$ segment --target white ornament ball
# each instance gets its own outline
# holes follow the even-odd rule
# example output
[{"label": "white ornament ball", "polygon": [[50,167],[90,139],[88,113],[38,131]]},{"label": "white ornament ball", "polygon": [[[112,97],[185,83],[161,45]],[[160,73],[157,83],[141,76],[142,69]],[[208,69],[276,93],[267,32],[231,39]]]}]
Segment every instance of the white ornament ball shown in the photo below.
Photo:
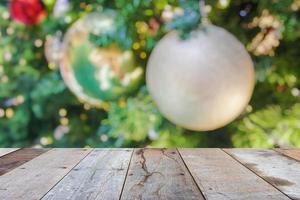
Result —
[{"label": "white ornament ball", "polygon": [[220,128],[231,122],[241,114],[249,102],[252,95],[255,83],[255,74],[252,60],[244,46],[231,34],[222,28],[213,25],[209,25],[204,29],[200,29],[193,32],[188,40],[181,40],[176,32],[172,32],[166,35],[157,45],[154,49],[149,59],[146,74],[146,80],[149,91],[160,111],[164,116],[172,122],[187,129],[199,131],[206,131]]}]

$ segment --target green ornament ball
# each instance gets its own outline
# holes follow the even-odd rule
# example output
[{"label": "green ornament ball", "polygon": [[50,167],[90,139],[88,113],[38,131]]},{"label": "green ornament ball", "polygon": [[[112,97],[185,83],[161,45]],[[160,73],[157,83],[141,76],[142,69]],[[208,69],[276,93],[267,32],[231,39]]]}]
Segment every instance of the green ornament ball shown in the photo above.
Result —
[{"label": "green ornament ball", "polygon": [[191,33],[191,37],[183,41],[176,32],[172,32],[166,35],[157,45],[154,49],[149,59],[147,67],[146,76],[147,86],[151,95],[156,103],[161,113],[172,122],[187,129],[198,131],[206,131],[220,128],[228,124],[240,115],[248,104],[253,92],[255,81],[255,74],[252,60],[244,46],[231,34],[222,28],[208,24],[205,29],[199,29]]},{"label": "green ornament ball", "polygon": [[61,57],[60,62],[60,71],[66,84],[73,93],[83,102],[96,106],[101,106],[103,101],[112,101],[117,100],[122,96],[127,95],[138,87],[143,75],[143,69],[137,66],[133,52],[129,50],[122,50],[118,45],[114,43],[104,47],[100,47],[91,42],[90,38],[90,34],[92,34],[105,37],[105,34],[110,32],[115,31],[115,13],[111,11],[100,13],[90,13],[76,21],[68,30],[63,40]]}]

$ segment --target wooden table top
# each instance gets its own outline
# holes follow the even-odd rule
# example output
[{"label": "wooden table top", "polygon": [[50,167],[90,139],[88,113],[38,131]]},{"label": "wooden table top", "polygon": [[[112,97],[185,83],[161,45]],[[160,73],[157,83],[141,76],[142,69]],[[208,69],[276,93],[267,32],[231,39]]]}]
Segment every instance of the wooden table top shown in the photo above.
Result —
[{"label": "wooden table top", "polygon": [[183,199],[191,200],[196,199],[214,199],[218,200],[227,199],[251,199],[255,200],[278,199],[300,199],[300,149],[163,149],[0,149],[0,200],[16,200],[20,199],[31,200],[41,199],[45,200],[56,199],[60,200],[73,199],[83,200],[87,199],[91,200],[146,199],[152,200]]}]

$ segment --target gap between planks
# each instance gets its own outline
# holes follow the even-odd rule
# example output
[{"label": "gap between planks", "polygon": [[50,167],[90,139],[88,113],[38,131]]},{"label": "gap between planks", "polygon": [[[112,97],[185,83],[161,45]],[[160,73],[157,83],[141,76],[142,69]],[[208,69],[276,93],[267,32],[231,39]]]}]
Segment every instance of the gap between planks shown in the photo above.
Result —
[{"label": "gap between planks", "polygon": [[290,199],[283,194],[271,185],[250,171],[226,153],[219,149],[210,149],[179,149],[180,152],[187,166],[206,199],[220,200],[231,199],[249,199],[253,200],[260,199]]},{"label": "gap between planks", "polygon": [[284,156],[291,158],[299,162],[300,162],[300,149],[272,149],[275,151],[279,153]]},{"label": "gap between planks", "polygon": [[[133,173],[139,170],[139,166],[148,170],[151,175],[137,173],[136,179],[143,178],[150,179],[150,176],[155,175],[154,173],[159,173],[164,174],[166,169],[173,166],[177,172],[183,172],[184,179],[189,181],[185,184],[197,187],[196,182],[193,182],[192,176],[186,167],[179,163],[184,163],[176,148],[173,152],[166,149],[133,149],[131,152],[124,179],[122,179],[121,188],[114,191],[114,195],[108,193],[104,194],[99,192],[99,186],[95,186],[94,188],[90,188],[89,192],[81,191],[87,186],[92,183],[83,181],[86,179],[93,181],[94,178],[90,179],[88,174],[86,174],[91,172],[80,171],[86,175],[79,174],[73,171],[76,167],[72,170],[54,187],[42,198],[45,199],[59,199],[63,196],[67,198],[71,195],[75,198],[87,195],[92,198],[99,199],[107,198],[114,199],[116,194],[120,192],[117,199],[133,199],[132,193],[142,191],[133,191],[132,188],[125,188],[126,185],[136,181],[135,179],[128,180],[130,176],[128,173],[131,168],[135,169]],[[173,183],[180,183],[183,188],[189,188],[184,185],[184,181],[174,182],[170,181],[170,177],[166,179],[156,178],[155,178],[150,182],[145,181],[140,189],[146,190],[139,195],[145,195],[145,198],[152,198],[160,197],[159,192],[156,197],[153,197],[153,194],[149,193],[153,188],[151,187],[162,183],[168,186],[163,190],[162,195],[174,195],[168,192],[176,187]],[[85,167],[85,163],[95,166],[94,164],[85,160],[94,152],[91,152],[87,157],[80,162],[77,166]],[[159,157],[160,162],[162,158],[165,164],[160,166],[159,162],[153,162],[152,158],[156,156],[155,155]],[[108,160],[104,161],[105,164],[108,164],[115,161],[118,156],[115,156],[110,156]],[[195,197],[195,191],[191,190],[192,193],[187,193],[182,198],[187,199],[185,198]],[[198,194],[196,199],[204,199],[200,189],[198,187]],[[71,194],[71,192],[65,189],[71,187],[77,192],[75,194]],[[178,175],[176,173],[175,177],[179,177],[175,180],[182,180],[182,174]],[[78,190],[88,194],[78,195]],[[153,165],[157,165],[154,171],[150,172]],[[82,189],[78,184],[79,182],[83,184]],[[139,160],[141,155],[143,161]],[[125,190],[129,190],[128,192],[124,193]],[[134,159],[139,162],[134,162],[133,159]],[[178,171],[182,166],[184,168]],[[187,191],[181,189],[181,192]],[[174,159],[176,159],[176,163],[174,163]],[[106,186],[101,185],[101,188]],[[101,163],[98,164],[100,168]],[[99,196],[100,194],[105,196]],[[101,165],[106,167],[104,164]],[[74,177],[76,178],[69,178]]]},{"label": "gap between planks", "polygon": [[51,150],[22,165],[15,169],[1,176],[0,181],[0,199],[12,199],[16,200],[27,199],[39,199],[53,187],[56,183],[60,181],[62,177],[70,171],[77,163],[81,161],[84,156],[92,150],[86,149],[51,149]]},{"label": "gap between planks", "polygon": [[[300,163],[296,160],[271,149],[221,149],[226,153],[238,162],[239,162],[262,179],[271,185],[279,191],[290,199],[299,199],[300,197],[299,187],[295,187],[300,184],[300,179],[296,180],[299,175]],[[290,164],[294,165],[298,165],[298,168],[294,168],[294,170],[286,169]],[[288,178],[286,173],[281,173],[285,171],[291,174]],[[273,158],[274,162],[270,161]],[[268,168],[265,167],[269,164]],[[290,181],[296,181],[295,183]],[[290,180],[290,178],[293,179],[295,180]],[[291,161],[290,163],[287,161]],[[296,184],[296,186],[292,185]]]},{"label": "gap between planks", "polygon": [[[226,155],[230,157],[233,161],[238,163],[242,167],[246,169],[255,176],[256,176],[267,184],[268,184],[281,194],[285,196],[286,198],[291,199],[296,198],[291,196],[290,196],[284,192],[273,183],[267,179],[257,171],[253,170],[250,165],[250,167],[244,162],[227,151],[230,151],[230,149],[226,150],[227,149],[218,149]],[[178,159],[181,160],[187,172],[186,175],[191,177],[191,180],[198,189],[203,198],[207,199],[211,199],[204,195],[205,189],[202,184],[195,179],[195,173],[189,167],[185,159],[182,155],[179,149],[175,149],[179,157]],[[121,192],[118,199],[122,199],[123,193],[129,176],[129,172],[133,164],[134,166],[133,160],[134,156],[138,156],[133,153],[139,149],[131,149],[131,153],[124,180],[123,181]],[[43,197],[51,191],[66,177],[87,157],[96,149],[92,149],[80,160],[63,176],[43,195]],[[300,161],[295,158],[295,155],[299,155],[300,150],[293,150],[294,154],[288,154],[288,150],[279,150],[279,152],[275,149],[270,151],[274,152],[276,156],[277,154],[283,157],[291,158],[295,162]],[[120,149],[101,149],[104,151],[120,151]],[[166,166],[173,165],[169,163],[174,161],[170,160],[168,156],[166,164]],[[216,177],[211,176],[211,179],[214,179]],[[153,150],[161,150],[163,149],[151,149]],[[197,149],[192,149],[193,151],[197,151]],[[253,149],[254,154],[256,149]],[[167,154],[172,157],[172,154]],[[151,155],[150,157],[150,164],[151,162]],[[8,155],[10,154],[5,154]],[[124,198],[127,199],[129,198]]]},{"label": "gap between planks", "polygon": [[16,151],[20,149],[18,148],[0,148],[0,159],[1,157]]},{"label": "gap between planks", "polygon": [[26,163],[39,156],[48,151],[50,150],[48,149],[38,149],[24,148],[19,150],[13,151],[5,155],[0,158],[0,176],[1,176]]},{"label": "gap between planks", "polygon": [[116,200],[120,198],[120,194],[122,189],[133,150],[131,149],[122,149],[116,150],[104,149],[106,150],[98,149],[93,149],[93,151],[88,155],[76,166],[57,184],[41,199],[46,200],[71,199],[88,199],[103,200],[112,199]]},{"label": "gap between planks", "polygon": [[121,192],[119,198],[119,200],[121,200],[121,199],[125,185],[127,178],[129,170],[132,160],[133,155],[135,150],[135,149],[136,148],[132,149],[132,151],[131,155],[127,169],[126,174],[122,187]]},{"label": "gap between planks", "polygon": [[177,151],[185,166],[187,170],[192,178],[193,182],[195,183],[199,190],[203,198],[203,199],[207,199],[204,194],[201,188],[203,188],[199,182],[198,184],[196,180],[195,179],[195,178],[191,172],[185,161],[182,156],[179,150],[178,149],[177,147],[176,150]]},{"label": "gap between planks", "polygon": [[277,187],[275,186],[259,174],[252,169],[246,165],[244,164],[239,160],[231,154],[230,153],[225,150],[227,149],[221,149],[222,151],[228,155],[234,160],[246,168],[254,174],[259,177],[264,181],[272,186],[278,191],[284,195],[288,198],[291,199],[290,197],[283,192]]},{"label": "gap between planks", "polygon": [[141,149],[135,149],[133,155],[122,194],[121,199],[131,200],[136,199],[146,199],[150,200],[165,199],[184,199],[188,200],[195,199],[195,200],[204,199],[202,194],[185,165],[177,150],[178,149],[162,149],[145,148]]},{"label": "gap between planks", "polygon": [[77,165],[90,154],[93,150],[94,149],[90,149],[90,151],[72,168],[58,181],[39,199],[42,200],[50,191],[64,179]]}]

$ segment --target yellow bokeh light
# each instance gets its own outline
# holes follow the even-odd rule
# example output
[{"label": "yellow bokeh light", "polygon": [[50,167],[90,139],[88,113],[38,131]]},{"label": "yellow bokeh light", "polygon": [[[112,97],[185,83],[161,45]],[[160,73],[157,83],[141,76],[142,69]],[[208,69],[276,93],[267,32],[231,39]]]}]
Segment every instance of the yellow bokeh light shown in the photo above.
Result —
[{"label": "yellow bokeh light", "polygon": [[60,123],[63,125],[68,125],[69,123],[69,119],[64,117],[65,118],[61,118],[60,121]]},{"label": "yellow bokeh light", "polygon": [[65,117],[67,114],[67,110],[63,108],[62,107],[59,111],[59,115],[62,117]]},{"label": "yellow bokeh light", "polygon": [[140,44],[136,42],[136,43],[133,44],[133,48],[134,50],[138,50],[140,48]]},{"label": "yellow bokeh light", "polygon": [[7,110],[6,108],[5,114],[7,118],[12,118],[14,114],[14,112],[12,108],[8,108]]},{"label": "yellow bokeh light", "polygon": [[147,58],[147,54],[145,52],[141,52],[140,55],[141,60],[142,59],[146,59]]}]

